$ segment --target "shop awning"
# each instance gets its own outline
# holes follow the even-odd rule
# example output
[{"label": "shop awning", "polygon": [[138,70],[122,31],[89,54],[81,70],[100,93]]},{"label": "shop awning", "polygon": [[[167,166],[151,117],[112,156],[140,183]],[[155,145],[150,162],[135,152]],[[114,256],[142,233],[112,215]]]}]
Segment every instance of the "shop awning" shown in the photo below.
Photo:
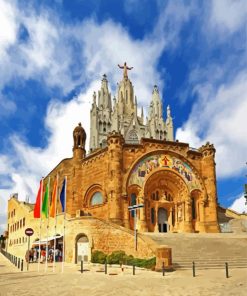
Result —
[{"label": "shop awning", "polygon": [[63,236],[59,235],[61,236],[52,236],[47,238],[43,238],[43,239],[39,241],[39,240],[32,243],[34,245],[39,245],[39,243],[42,244],[46,244],[47,242],[48,240],[48,242],[53,240],[56,239],[57,240],[61,238]]}]

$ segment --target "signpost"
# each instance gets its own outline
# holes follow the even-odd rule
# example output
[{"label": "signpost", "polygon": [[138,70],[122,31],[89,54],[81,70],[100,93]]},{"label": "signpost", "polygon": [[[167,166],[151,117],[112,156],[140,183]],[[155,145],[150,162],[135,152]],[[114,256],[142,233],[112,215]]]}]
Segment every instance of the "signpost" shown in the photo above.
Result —
[{"label": "signpost", "polygon": [[142,208],[145,206],[142,204],[136,204],[138,205],[129,206],[128,209],[130,212],[134,211],[134,226],[135,242],[135,249],[137,252],[137,232],[136,225],[137,213],[137,209]]},{"label": "signpost", "polygon": [[29,270],[29,259],[30,245],[30,236],[32,236],[34,232],[32,228],[27,228],[26,230],[25,228],[25,233],[28,237],[28,251],[27,266],[27,270]]}]

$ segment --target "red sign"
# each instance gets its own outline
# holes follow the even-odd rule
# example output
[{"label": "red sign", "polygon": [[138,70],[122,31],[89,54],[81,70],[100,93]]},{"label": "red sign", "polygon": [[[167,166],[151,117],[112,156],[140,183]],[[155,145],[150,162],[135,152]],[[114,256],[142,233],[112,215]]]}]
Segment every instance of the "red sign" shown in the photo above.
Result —
[{"label": "red sign", "polygon": [[28,228],[26,229],[25,230],[25,234],[28,236],[32,236],[34,232],[32,228]]}]

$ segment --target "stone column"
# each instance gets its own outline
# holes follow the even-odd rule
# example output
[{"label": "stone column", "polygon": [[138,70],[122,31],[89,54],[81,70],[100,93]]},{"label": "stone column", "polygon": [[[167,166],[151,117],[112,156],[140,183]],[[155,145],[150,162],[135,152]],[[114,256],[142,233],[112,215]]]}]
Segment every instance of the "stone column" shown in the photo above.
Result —
[{"label": "stone column", "polygon": [[171,206],[168,211],[169,212],[168,221],[168,229],[167,229],[169,233],[172,229],[173,231],[172,218],[172,213],[173,209]]},{"label": "stone column", "polygon": [[187,232],[193,232],[192,225],[192,218],[191,207],[191,203],[190,199],[187,199],[185,202],[185,208],[184,219],[185,217],[184,226],[184,231]]},{"label": "stone column", "polygon": [[154,232],[159,232],[158,221],[158,206],[156,203],[155,208],[155,223],[156,221],[155,225]]},{"label": "stone column", "polygon": [[175,220],[174,229],[177,229],[178,219],[178,208],[177,203],[175,203],[175,207],[174,211],[176,212],[174,212]]},{"label": "stone column", "polygon": [[137,227],[138,231],[142,232],[146,232],[147,231],[146,214],[146,210],[145,205],[146,207],[146,202],[144,200],[143,195],[143,191],[141,190],[138,195],[138,197],[137,199],[139,204],[143,204],[144,206],[144,208],[140,208],[137,222]]},{"label": "stone column", "polygon": [[128,205],[128,201],[126,198],[123,203],[124,211],[124,227],[128,228],[129,229],[130,229],[129,214]]}]

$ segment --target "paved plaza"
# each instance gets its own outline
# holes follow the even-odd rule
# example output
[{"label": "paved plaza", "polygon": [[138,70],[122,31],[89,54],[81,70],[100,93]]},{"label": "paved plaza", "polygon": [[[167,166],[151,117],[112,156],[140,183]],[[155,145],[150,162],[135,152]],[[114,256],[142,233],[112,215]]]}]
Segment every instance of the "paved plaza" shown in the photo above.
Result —
[{"label": "paved plaza", "polygon": [[49,265],[46,273],[44,264],[40,264],[40,272],[37,272],[37,263],[30,264],[29,272],[25,269],[22,273],[0,253],[0,296],[23,295],[43,295],[41,296],[50,295],[94,295],[92,296],[103,295],[115,296],[124,295],[147,295],[151,296],[170,295],[203,295],[207,296],[211,295],[215,296],[219,295],[247,295],[247,284],[246,279],[247,273],[247,269],[239,269],[229,270],[230,277],[226,279],[224,270],[198,270],[194,279],[191,270],[183,270],[167,273],[164,278],[161,273],[146,270],[136,269],[136,274],[133,276],[131,268],[125,268],[123,272],[119,267],[108,267],[108,274],[104,274],[104,267],[99,265],[85,265],[83,274],[80,273],[80,267],[72,264],[65,264],[64,269],[64,273],[61,273],[61,264],[57,264],[56,271],[53,272],[52,264]]}]

